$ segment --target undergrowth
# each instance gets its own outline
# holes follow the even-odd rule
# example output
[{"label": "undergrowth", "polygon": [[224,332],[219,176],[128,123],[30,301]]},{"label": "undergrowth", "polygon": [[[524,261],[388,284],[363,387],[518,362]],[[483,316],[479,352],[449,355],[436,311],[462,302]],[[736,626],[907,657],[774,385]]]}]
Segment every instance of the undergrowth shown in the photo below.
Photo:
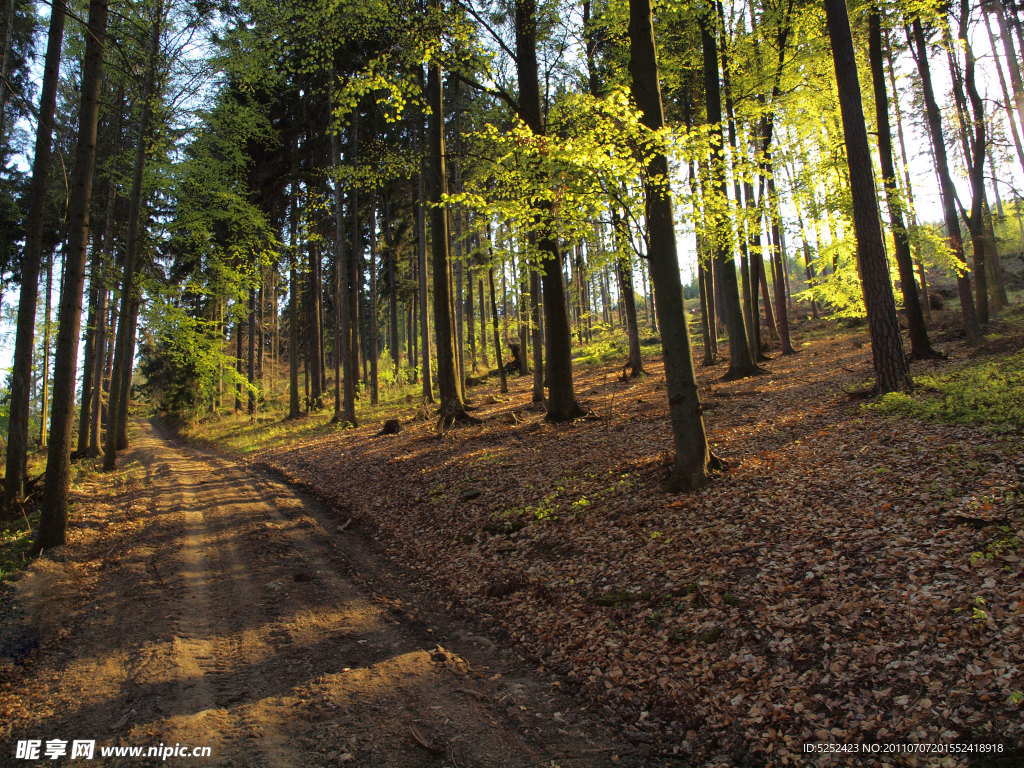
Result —
[{"label": "undergrowth", "polygon": [[996,431],[1004,432],[1019,431],[1024,427],[1024,351],[1014,354],[977,361],[937,375],[926,374],[915,376],[915,394],[889,393],[867,407],[882,414],[905,415],[957,424],[984,424]]},{"label": "undergrowth", "polygon": [[27,565],[30,560],[28,554],[33,538],[33,532],[38,525],[39,512],[33,512],[24,516],[0,523],[0,583],[12,577]]}]

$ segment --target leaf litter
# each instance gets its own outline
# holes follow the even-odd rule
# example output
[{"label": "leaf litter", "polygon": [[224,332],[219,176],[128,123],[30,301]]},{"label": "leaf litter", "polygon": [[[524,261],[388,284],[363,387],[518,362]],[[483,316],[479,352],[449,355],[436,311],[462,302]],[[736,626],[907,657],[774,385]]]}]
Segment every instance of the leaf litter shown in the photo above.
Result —
[{"label": "leaf litter", "polygon": [[[403,433],[381,439],[377,423],[265,451],[252,459],[310,488],[371,534],[388,557],[407,567],[446,607],[519,646],[544,670],[555,672],[593,708],[621,721],[627,738],[693,764],[836,765],[837,755],[809,756],[803,745],[818,742],[1001,743],[1004,751],[1020,749],[1024,737],[1021,556],[1022,501],[1020,440],[972,426],[955,426],[873,414],[845,393],[871,373],[863,344],[821,339],[805,343],[799,356],[774,358],[767,376],[723,384],[718,367],[698,371],[710,441],[730,467],[698,494],[667,495],[662,481],[671,443],[660,361],[644,361],[652,375],[632,383],[618,381],[616,366],[577,369],[576,391],[597,417],[565,426],[546,425],[541,411],[531,410],[529,378],[511,378],[511,393],[502,399],[483,386],[469,391],[484,424],[437,434],[428,423],[407,417]],[[901,755],[898,765],[962,764],[964,756]]]}]

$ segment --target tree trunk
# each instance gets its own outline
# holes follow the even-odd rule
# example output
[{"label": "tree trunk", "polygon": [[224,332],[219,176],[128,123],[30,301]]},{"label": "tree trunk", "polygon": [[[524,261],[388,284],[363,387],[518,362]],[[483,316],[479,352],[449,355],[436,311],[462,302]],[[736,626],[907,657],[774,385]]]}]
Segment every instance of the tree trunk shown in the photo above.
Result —
[{"label": "tree trunk", "polygon": [[496,360],[499,376],[501,393],[507,393],[508,389],[507,378],[502,358],[501,344],[498,319],[498,310],[495,292],[495,284],[493,267],[488,267],[488,275],[492,313],[492,326]]},{"label": "tree trunk", "polygon": [[532,299],[530,268],[524,255],[520,254],[519,263],[519,269],[521,276],[519,283],[520,288],[517,309],[520,342],[519,367],[519,376],[529,375],[531,371],[531,365],[528,353],[530,346],[530,335],[531,319],[534,315],[531,311]]},{"label": "tree trunk", "polygon": [[42,371],[40,381],[40,435],[39,444],[41,448],[46,448],[48,440],[49,386],[50,377],[52,300],[53,266],[55,251],[51,251],[47,260],[46,290],[44,300],[43,340],[42,353]]},{"label": "tree trunk", "polygon": [[418,352],[422,379],[422,392],[425,402],[434,403],[433,394],[431,364],[431,355],[427,277],[425,207],[426,199],[423,172],[417,174],[417,181],[419,198],[416,209],[417,231],[417,246],[419,299],[418,303],[420,334],[420,348]]},{"label": "tree trunk", "polygon": [[792,346],[789,327],[789,318],[786,285],[786,269],[784,264],[786,257],[784,252],[780,208],[774,177],[775,171],[772,159],[767,157],[764,162],[767,172],[768,208],[766,212],[771,231],[771,249],[775,275],[774,281],[775,295],[776,328],[784,355],[796,354],[796,350]]},{"label": "tree trunk", "polygon": [[136,270],[138,258],[143,197],[143,184],[152,113],[152,103],[156,93],[156,78],[159,59],[163,9],[163,0],[157,0],[148,43],[148,59],[141,99],[142,103],[128,212],[128,227],[120,310],[109,401],[107,434],[104,456],[104,470],[110,471],[115,468],[117,451],[128,446],[127,423],[135,342],[135,334],[139,301],[136,292]]},{"label": "tree trunk", "polygon": [[[891,45],[886,47],[886,72],[893,95],[892,104],[896,120],[897,136],[900,147],[900,157],[902,162],[904,183],[909,207],[910,225],[916,229],[917,224],[913,191],[903,129],[899,98],[892,61]],[[919,250],[916,258],[923,311],[926,324],[931,324],[931,309],[925,267]]]},{"label": "tree trunk", "polygon": [[465,269],[466,276],[465,311],[466,332],[470,355],[470,368],[474,373],[479,369],[475,324],[474,289],[475,276],[471,261],[467,261]]},{"label": "tree trunk", "polygon": [[1007,27],[1005,10],[1003,4],[1000,0],[994,0],[986,4],[988,10],[994,10],[1000,32],[1013,91],[1013,99],[1022,127],[1024,127],[1024,81],[1021,76],[1020,59],[1014,49],[1012,37]]},{"label": "tree trunk", "polygon": [[629,377],[634,378],[645,374],[643,367],[633,283],[632,263],[628,252],[629,244],[625,241],[628,236],[624,231],[625,224],[616,209],[612,211],[613,228],[617,243],[617,256],[615,260],[615,266],[621,301],[624,306],[628,341],[628,359]]},{"label": "tree trunk", "polygon": [[[540,308],[541,304],[541,277],[536,268],[531,266],[529,270],[529,323],[533,358],[532,362],[533,374],[532,402],[541,403],[544,399],[544,347],[541,326]],[[528,239],[534,246],[536,240],[531,233]]]},{"label": "tree trunk", "polygon": [[401,367],[401,345],[399,337],[399,325],[395,249],[390,202],[390,197],[386,197],[384,205],[384,230],[387,253],[387,264],[389,295],[389,337],[390,335],[389,346],[393,364],[396,384],[398,383]]},{"label": "tree trunk", "polygon": [[[4,45],[2,59],[0,66],[0,136],[6,136],[6,106],[9,94],[7,86],[10,70],[13,39],[14,17],[16,0],[7,0],[6,5]],[[3,155],[0,159],[0,164],[6,165],[7,157]]]},{"label": "tree trunk", "polygon": [[845,0],[825,0],[825,9],[832,48],[849,170],[859,269],[872,342],[873,360],[878,392],[911,391],[913,386],[901,338],[881,228],[855,55]]},{"label": "tree trunk", "polygon": [[379,335],[377,306],[378,302],[377,275],[377,200],[378,196],[375,190],[371,198],[369,226],[370,236],[370,260],[369,264],[370,280],[370,291],[368,316],[369,346],[368,354],[370,365],[370,389],[371,405],[377,406],[379,402],[379,379],[378,375],[379,353]]},{"label": "tree trunk", "polygon": [[[571,333],[563,279],[562,253],[557,239],[545,226],[537,236],[537,247],[541,258],[547,363],[548,404],[546,420],[557,423],[569,421],[585,413],[576,400],[572,378]],[[536,0],[515,0],[515,27],[519,89],[519,116],[536,136],[543,136],[544,130],[541,115],[541,104],[536,49]],[[538,219],[546,225],[552,216],[552,203],[543,200],[538,206]]]},{"label": "tree trunk", "polygon": [[984,225],[984,217],[987,206],[984,178],[984,165],[986,154],[986,120],[982,99],[977,89],[975,74],[976,62],[968,36],[968,19],[969,7],[964,4],[961,17],[959,36],[964,49],[966,64],[963,75],[963,83],[966,89],[973,119],[974,134],[967,143],[971,149],[968,165],[968,173],[972,190],[972,207],[967,222],[972,241],[975,285],[975,302],[980,324],[989,321],[989,301],[986,264],[986,255],[990,245]]},{"label": "tree trunk", "polygon": [[[1004,107],[1010,131],[1020,166],[1024,170],[1024,150],[1014,114],[1014,106],[1007,85],[1000,56],[997,50],[997,43],[990,24],[989,17],[994,12],[992,3],[982,3],[983,9],[982,17],[994,59],[995,67],[1004,101]],[[1012,50],[1012,39],[1008,44]]]},{"label": "tree trunk", "polygon": [[934,358],[938,355],[932,348],[928,337],[922,308],[917,293],[909,239],[903,215],[902,203],[897,188],[888,110],[888,97],[884,74],[883,63],[881,20],[879,6],[874,4],[868,17],[869,33],[869,57],[874,91],[878,144],[883,183],[890,216],[890,223],[895,245],[895,255],[898,267],[911,344],[911,355],[915,360]]},{"label": "tree trunk", "polygon": [[320,302],[322,282],[321,277],[321,261],[318,241],[312,237],[307,241],[309,265],[305,290],[306,338],[307,350],[306,358],[310,368],[310,392],[308,410],[321,410],[323,406],[322,379],[323,381],[320,319],[321,315]]},{"label": "tree trunk", "polygon": [[964,272],[957,268],[957,284],[962,314],[962,321],[967,344],[974,347],[981,343],[982,334],[976,313],[969,279],[966,274],[966,264],[958,217],[955,205],[956,193],[949,171],[940,114],[934,94],[927,55],[927,47],[923,27],[919,19],[915,19],[912,26],[912,34],[908,42],[916,47],[915,55],[921,79],[930,136],[943,199],[944,217],[950,247],[957,261],[964,265]]},{"label": "tree trunk", "polygon": [[250,417],[256,416],[256,394],[255,390],[256,368],[256,289],[251,287],[249,291],[248,304],[248,334],[247,377],[248,385],[247,412]]},{"label": "tree trunk", "polygon": [[[347,307],[350,332],[348,350],[348,364],[351,375],[346,375],[345,390],[345,399],[348,399],[350,386],[352,391],[353,409],[354,405],[356,381],[359,375],[359,343],[360,333],[359,312],[360,292],[361,232],[359,214],[359,186],[353,186],[350,192],[350,206],[351,210],[352,244],[347,262],[346,288],[348,292]],[[357,110],[352,119],[350,144],[352,153],[351,164],[354,170],[357,166],[359,150],[359,114]],[[353,420],[345,419],[356,426],[353,412]]]},{"label": "tree trunk", "polygon": [[298,196],[297,183],[293,181],[291,187],[288,252],[289,261],[288,314],[289,338],[289,419],[298,419],[301,414],[299,377],[300,357],[300,347],[299,282],[298,269],[299,247],[296,241],[298,224]]},{"label": "tree trunk", "polygon": [[23,498],[29,438],[29,418],[31,395],[32,364],[37,298],[51,154],[51,144],[65,20],[65,6],[63,0],[56,0],[52,4],[31,178],[28,194],[25,244],[21,261],[21,280],[14,354],[12,362],[10,411],[3,501],[6,514],[13,514],[12,505]]},{"label": "tree trunk", "polygon": [[[761,372],[752,357],[744,323],[734,259],[728,245],[732,240],[732,228],[729,220],[715,220],[713,228],[716,234],[713,242],[714,274],[720,278],[722,307],[729,339],[730,364],[725,376],[726,380],[740,379]],[[721,101],[717,46],[713,31],[717,24],[713,26],[710,21],[702,21],[700,25],[703,57],[704,86],[707,120],[718,146],[723,145]],[[724,201],[727,197],[727,185],[723,158],[714,154],[709,160],[710,181],[715,193]],[[713,330],[713,317],[709,322],[709,331]]]},{"label": "tree trunk", "polygon": [[478,300],[480,327],[479,331],[481,346],[481,359],[483,368],[485,371],[489,369],[489,355],[487,337],[487,306],[485,298],[484,282],[483,277],[483,266],[481,265],[478,274]]},{"label": "tree trunk", "polygon": [[[651,267],[659,326],[661,330],[670,413],[676,453],[670,484],[673,489],[698,489],[706,484],[710,469],[718,462],[711,454],[706,435],[691,354],[690,342],[681,288],[671,201],[667,189],[656,188],[652,179],[669,179],[667,158],[663,151],[655,150],[649,155],[648,166],[649,176],[645,188]],[[632,93],[641,112],[644,125],[652,131],[661,130],[664,125],[651,5],[649,0],[629,0],[630,71],[632,76]]]},{"label": "tree trunk", "polygon": [[[75,408],[74,395],[77,367],[83,291],[95,163],[101,86],[108,13],[108,0],[91,0],[82,68],[81,96],[78,139],[67,214],[68,227],[55,356],[53,415],[39,530],[33,549],[38,551],[65,543],[68,516],[70,477],[70,458]],[[90,378],[91,350],[87,350],[85,380]],[[89,409],[83,397],[83,412]]]},{"label": "tree trunk", "polygon": [[[466,411],[457,380],[449,273],[449,251],[448,210],[442,199],[447,191],[447,185],[441,64],[433,60],[429,66],[425,99],[431,110],[429,121],[430,137],[428,152],[430,165],[429,192],[433,265],[434,321],[437,349],[437,377],[440,399],[439,427],[443,429],[458,421],[465,422],[473,421]],[[431,0],[431,7],[439,8],[439,0]]]}]

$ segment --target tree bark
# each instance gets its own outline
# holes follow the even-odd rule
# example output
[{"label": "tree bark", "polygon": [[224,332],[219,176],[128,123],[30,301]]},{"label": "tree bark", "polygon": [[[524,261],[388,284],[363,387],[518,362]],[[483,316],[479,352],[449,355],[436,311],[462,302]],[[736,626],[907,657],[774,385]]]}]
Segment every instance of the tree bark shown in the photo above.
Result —
[{"label": "tree bark", "polygon": [[[418,273],[419,300],[418,304],[420,333],[420,348],[418,356],[420,362],[422,381],[422,392],[425,403],[433,403],[433,380],[431,368],[431,353],[428,298],[427,277],[425,205],[426,199],[424,175],[421,171],[417,176],[418,200],[416,208]],[[422,145],[423,132],[421,127],[420,136]]]},{"label": "tree bark", "polygon": [[156,93],[156,82],[163,14],[163,0],[158,0],[148,42],[148,59],[141,98],[142,102],[129,205],[124,271],[121,294],[121,302],[109,400],[106,443],[104,455],[104,471],[115,469],[117,451],[128,446],[127,426],[138,308],[139,304],[135,283],[139,246],[143,196],[143,183],[152,114],[152,101]]},{"label": "tree bark", "polygon": [[289,355],[289,419],[298,419],[301,414],[301,404],[299,378],[300,358],[300,342],[299,285],[298,267],[299,247],[296,241],[298,225],[298,195],[297,182],[293,180],[291,186],[288,251],[289,265],[288,305]]},{"label": "tree bark", "polygon": [[[537,247],[541,257],[547,365],[548,404],[546,420],[552,422],[567,422],[584,414],[576,399],[572,377],[571,332],[564,286],[562,256],[557,237],[548,227],[553,211],[550,201],[542,201],[538,206],[538,222],[543,226],[537,236]],[[536,50],[536,0],[515,0],[515,27],[519,92],[519,116],[536,136],[544,136]]]},{"label": "tree bark", "polygon": [[[430,212],[433,265],[434,321],[437,350],[437,378],[440,400],[439,428],[443,429],[457,422],[473,421],[466,411],[457,379],[451,299],[451,287],[449,281],[449,251],[448,210],[442,199],[447,190],[441,63],[433,61],[429,64],[426,93],[427,102],[432,111],[429,121],[429,161],[430,167],[428,200],[431,204]],[[431,0],[431,7],[439,8],[439,0]]]},{"label": "tree bark", "polygon": [[869,57],[874,93],[879,154],[882,176],[895,246],[895,255],[898,267],[911,345],[911,356],[918,360],[938,357],[932,348],[927,333],[922,307],[917,292],[909,238],[903,215],[903,207],[897,187],[888,109],[888,98],[883,65],[881,18],[879,6],[874,4],[868,17],[869,33]]},{"label": "tree bark", "polygon": [[914,19],[908,41],[916,48],[915,55],[920,75],[931,142],[935,160],[935,169],[938,176],[943,199],[944,217],[949,243],[956,260],[964,265],[963,271],[957,268],[957,282],[965,339],[968,345],[975,346],[981,343],[982,334],[976,313],[969,279],[966,273],[967,267],[960,230],[960,225],[955,206],[956,193],[949,170],[940,114],[934,94],[927,54],[927,45],[921,19]]},{"label": "tree bark", "polygon": [[615,266],[621,301],[624,305],[628,342],[628,357],[627,366],[631,379],[646,374],[643,368],[633,281],[632,263],[628,251],[629,245],[625,241],[629,234],[623,232],[625,224],[617,210],[613,210],[613,228],[616,238],[617,251]]},{"label": "tree bark", "polygon": [[256,394],[255,390],[256,368],[256,338],[257,334],[256,313],[256,288],[250,287],[249,291],[247,320],[248,324],[247,377],[248,387],[247,412],[250,417],[256,416]]},{"label": "tree bark", "polygon": [[379,353],[379,335],[377,306],[378,302],[377,273],[377,235],[376,231],[378,194],[375,190],[371,198],[369,215],[370,245],[369,251],[370,255],[369,269],[370,275],[370,285],[369,310],[367,319],[369,335],[370,389],[371,405],[376,406],[379,402],[379,379],[378,375]]},{"label": "tree bark", "polygon": [[390,197],[386,197],[384,205],[384,218],[383,227],[387,252],[387,264],[389,295],[389,347],[394,369],[395,381],[399,381],[402,354],[399,336],[399,324],[396,267],[395,261],[396,257],[390,201]]},{"label": "tree bark", "polygon": [[74,397],[91,201],[95,162],[100,93],[108,11],[108,0],[91,0],[82,70],[81,104],[79,112],[79,133],[68,210],[68,236],[64,264],[64,280],[58,318],[59,323],[55,357],[53,414],[38,534],[32,548],[36,552],[65,543],[68,518],[70,479],[70,457],[75,407]]},{"label": "tree bark", "polygon": [[910,391],[913,386],[902,342],[882,234],[855,55],[845,0],[825,0],[825,8],[832,49],[849,171],[859,270],[871,337],[876,386],[879,392]]},{"label": "tree bark", "polygon": [[52,3],[32,169],[27,204],[28,214],[21,268],[21,282],[11,378],[11,398],[3,500],[6,513],[12,513],[13,504],[23,499],[26,475],[33,353],[37,299],[51,153],[55,106],[66,14],[64,0],[56,0]]},{"label": "tree bark", "polygon": [[[690,340],[681,288],[671,201],[666,189],[655,186],[655,179],[668,180],[668,162],[663,148],[652,148],[648,163],[648,176],[645,186],[649,235],[649,255],[665,364],[666,380],[675,450],[670,486],[675,490],[698,489],[707,483],[709,472],[717,463],[708,446],[691,354]],[[644,125],[653,132],[662,129],[664,124],[653,22],[650,0],[629,0],[630,71],[632,76],[632,93],[641,112]]]}]

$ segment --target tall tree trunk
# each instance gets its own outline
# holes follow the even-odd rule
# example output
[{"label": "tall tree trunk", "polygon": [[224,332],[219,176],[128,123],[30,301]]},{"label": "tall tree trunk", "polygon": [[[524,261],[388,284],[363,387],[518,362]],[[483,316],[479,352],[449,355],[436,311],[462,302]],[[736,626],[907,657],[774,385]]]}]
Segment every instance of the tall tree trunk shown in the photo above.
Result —
[{"label": "tall tree trunk", "polygon": [[[434,61],[429,64],[426,93],[427,103],[431,110],[429,121],[429,193],[433,265],[434,321],[437,349],[437,377],[440,399],[439,427],[442,429],[458,421],[473,421],[466,411],[457,379],[454,334],[452,322],[451,289],[449,281],[449,251],[448,210],[443,198],[447,191],[447,184],[441,64]],[[431,0],[431,8],[439,8],[439,0]]]},{"label": "tall tree trunk", "polygon": [[489,357],[487,337],[487,307],[485,296],[483,273],[483,265],[478,271],[478,299],[480,326],[481,356],[482,364],[485,371],[489,370]]},{"label": "tall tree trunk", "polygon": [[[886,67],[889,85],[893,93],[892,104],[896,120],[898,142],[899,142],[905,188],[909,209],[910,225],[916,229],[917,225],[913,188],[911,181],[899,100],[892,60],[891,46],[887,46],[885,53]],[[919,249],[916,258],[916,262],[924,316],[926,324],[931,324],[931,308],[925,268]]]},{"label": "tall tree trunk", "polygon": [[[0,66],[0,136],[6,136],[6,109],[9,93],[7,86],[11,66],[15,5],[17,0],[6,0],[5,28],[2,62]],[[0,156],[0,164],[6,165],[7,156]]]},{"label": "tall tree trunk", "polygon": [[242,383],[243,379],[244,343],[244,336],[242,323],[240,319],[235,322],[235,339],[236,343],[235,366],[235,394],[234,413],[240,413],[242,409],[242,396],[244,388]]},{"label": "tall tree trunk", "polygon": [[55,357],[53,414],[39,529],[33,548],[36,552],[65,543],[68,518],[68,495],[70,487],[70,456],[75,405],[74,398],[86,257],[95,161],[100,93],[108,11],[108,0],[91,0],[82,70],[81,100],[76,158],[68,207],[68,237],[64,265],[64,278],[58,318],[58,334]]},{"label": "tall tree trunk", "polygon": [[[1006,277],[998,249],[998,242],[994,230],[991,210],[986,209],[986,239],[989,246],[988,251],[990,258],[989,264],[993,290],[993,298],[999,309],[1009,304],[1005,286],[1006,282]],[[996,205],[997,214],[1002,220],[1004,213],[990,144],[987,149],[989,163],[992,174],[992,184]]]},{"label": "tall tree trunk", "polygon": [[[335,247],[335,375],[335,412],[332,421],[355,423],[354,402],[355,389],[354,384],[355,372],[352,368],[349,353],[352,331],[347,310],[348,292],[347,288],[348,260],[346,256],[343,205],[343,193],[340,181],[336,178],[334,183]],[[331,140],[332,166],[340,169],[341,161],[338,136],[332,132]]]},{"label": "tall tree trunk", "polygon": [[377,406],[379,402],[379,379],[378,375],[379,353],[378,302],[377,273],[377,235],[376,231],[377,213],[377,193],[375,189],[370,202],[369,221],[370,241],[370,260],[369,264],[370,280],[370,291],[368,316],[369,346],[368,354],[370,365],[370,387],[371,405]]},{"label": "tall tree trunk", "polygon": [[247,412],[250,417],[254,416],[256,412],[256,394],[255,390],[256,368],[256,337],[257,333],[256,320],[256,290],[252,286],[249,290],[247,319],[248,323],[247,378],[248,385]]},{"label": "tall tree trunk", "polygon": [[401,345],[399,337],[399,325],[395,249],[390,202],[390,197],[386,197],[384,207],[384,230],[387,253],[387,264],[389,295],[389,318],[390,328],[389,333],[390,339],[389,346],[394,369],[395,379],[398,383],[401,366]]},{"label": "tall tree trunk", "polygon": [[465,268],[466,276],[465,310],[466,332],[470,355],[470,368],[474,373],[479,369],[475,324],[474,291],[475,274],[472,262],[468,261]]},{"label": "tall tree trunk", "polygon": [[902,342],[881,228],[855,55],[845,0],[824,0],[834,63],[849,171],[859,270],[871,337],[874,367],[878,392],[909,391],[913,386]]},{"label": "tall tree trunk", "polygon": [[63,0],[56,0],[52,3],[31,177],[27,203],[28,216],[21,265],[21,282],[11,378],[11,397],[3,501],[8,514],[13,513],[12,506],[23,498],[29,438],[29,416],[31,397],[32,364],[39,276],[51,154],[51,144],[65,20],[65,5]]},{"label": "tall tree trunk", "polygon": [[[541,315],[540,311],[542,290],[540,273],[532,266],[529,270],[529,322],[533,359],[532,363],[533,375],[532,400],[535,404],[543,402],[545,377],[544,366],[544,347],[541,326]],[[535,239],[532,234],[528,237],[532,245],[536,243]]]},{"label": "tall tree trunk", "polygon": [[[346,385],[345,397],[348,398],[349,379],[351,381],[353,404],[354,410],[355,386],[359,373],[359,349],[360,327],[359,319],[361,250],[362,246],[359,213],[359,186],[353,186],[350,192],[350,200],[352,236],[352,245],[347,263],[346,285],[348,294],[347,302],[348,320],[350,331],[348,350],[350,376],[346,376]],[[351,163],[353,170],[357,167],[359,151],[359,127],[360,119],[358,108],[352,118],[350,144],[352,152]],[[345,417],[355,426],[356,422]]]},{"label": "tall tree trunk", "polygon": [[[420,332],[420,344],[419,357],[422,376],[422,392],[425,402],[434,403],[431,366],[431,355],[427,277],[426,238],[426,230],[425,213],[426,197],[423,168],[417,175],[417,185],[418,197],[416,209],[417,245],[419,302],[418,303]],[[425,143],[421,124],[419,134],[421,147]]]},{"label": "tall tree trunk", "polygon": [[300,358],[300,315],[299,298],[300,286],[298,272],[299,248],[297,241],[298,219],[298,186],[294,178],[291,184],[290,211],[288,220],[289,234],[287,250],[289,262],[288,306],[289,354],[289,419],[298,419],[301,414],[301,404],[299,378]]},{"label": "tall tree trunk", "polygon": [[984,4],[990,12],[994,9],[996,19],[998,24],[1003,45],[1013,91],[1013,99],[1022,127],[1024,127],[1024,81],[1021,76],[1020,59],[1014,49],[1012,37],[1007,26],[1005,9],[1001,0],[994,0]]},{"label": "tall tree trunk", "polygon": [[92,236],[93,242],[89,270],[89,287],[87,293],[87,317],[83,353],[83,370],[78,425],[77,445],[73,457],[84,458],[87,454],[90,422],[92,409],[92,389],[94,378],[95,353],[97,341],[97,306],[99,302],[100,282],[99,277],[102,261],[101,257],[103,237],[102,232],[94,229]]},{"label": "tall tree trunk", "polygon": [[48,435],[49,393],[51,348],[50,344],[51,336],[53,273],[55,251],[51,251],[47,259],[46,286],[44,301],[44,308],[42,358],[42,369],[40,383],[40,433],[39,444],[41,448],[47,448]]},{"label": "tall tree trunk", "polygon": [[792,346],[789,327],[789,318],[786,285],[786,275],[783,233],[778,195],[774,179],[775,170],[772,157],[766,157],[764,163],[768,173],[767,181],[768,203],[767,215],[771,233],[771,250],[775,276],[774,280],[775,296],[776,328],[784,355],[795,354],[796,350]]},{"label": "tall tree trunk", "polygon": [[645,374],[643,367],[634,290],[632,264],[629,254],[628,234],[625,230],[625,223],[619,214],[617,209],[613,209],[612,216],[614,234],[616,239],[617,251],[615,266],[621,301],[624,306],[628,341],[628,361],[629,377],[637,377]]},{"label": "tall tree trunk", "polygon": [[[968,142],[971,151],[968,164],[968,173],[972,190],[972,206],[967,222],[972,241],[975,285],[975,300],[979,321],[986,324],[989,319],[989,301],[986,268],[986,254],[990,247],[984,224],[984,217],[987,206],[984,178],[984,165],[986,154],[986,122],[983,103],[976,84],[976,61],[968,35],[969,6],[963,4],[961,12],[959,36],[966,60],[963,80],[971,110],[973,133]],[[964,129],[965,138],[968,132]]]},{"label": "tall tree trunk", "polygon": [[529,375],[531,371],[531,365],[529,356],[531,319],[533,315],[531,311],[532,304],[530,267],[525,256],[521,253],[519,259],[519,270],[521,274],[519,285],[520,289],[517,304],[517,315],[519,331],[520,350],[519,361],[520,359],[519,376]]},{"label": "tall tree trunk", "polygon": [[[648,167],[649,175],[645,188],[651,268],[666,371],[666,381],[676,454],[670,484],[673,489],[698,489],[707,483],[709,471],[719,462],[712,456],[706,435],[691,354],[689,334],[681,289],[671,200],[666,189],[657,188],[652,179],[669,179],[667,157],[661,149],[649,153]],[[644,125],[654,132],[665,127],[650,0],[629,0],[630,71],[632,76],[632,93],[641,112]]]},{"label": "tall tree trunk", "polygon": [[322,363],[323,359],[321,345],[320,301],[322,285],[321,274],[321,261],[318,240],[310,237],[307,243],[309,250],[309,263],[305,293],[307,360],[310,368],[310,395],[308,405],[309,410],[321,410],[323,406],[323,397],[322,382],[323,378]]},{"label": "tall tree trunk", "polygon": [[[992,3],[983,3],[983,12],[982,17],[986,30],[990,46],[993,52],[995,67],[1004,101],[1003,105],[1020,166],[1024,170],[1024,151],[1014,112],[1014,104],[1011,98],[1004,73],[1001,58],[998,54],[997,43],[989,19],[993,12]],[[1012,49],[1012,39],[1009,44]]]},{"label": "tall tree trunk", "polygon": [[[576,400],[572,377],[571,332],[563,279],[562,253],[557,238],[545,226],[537,236],[537,246],[541,259],[547,366],[548,403],[546,420],[557,423],[569,421],[585,413]],[[537,17],[536,0],[515,0],[515,27],[519,92],[519,116],[536,136],[544,135],[536,50],[536,29]],[[538,218],[544,226],[553,216],[552,203],[543,200],[538,206]]]},{"label": "tall tree trunk", "polygon": [[879,155],[886,198],[890,216],[890,223],[895,245],[895,255],[898,267],[911,344],[911,354],[914,359],[926,359],[938,356],[929,342],[922,309],[917,292],[909,239],[903,215],[902,203],[897,187],[888,109],[888,95],[884,76],[880,6],[873,4],[868,18],[869,32],[869,56],[874,94]]},{"label": "tall tree trunk", "polygon": [[[760,209],[754,198],[753,184],[748,180],[744,180],[744,215],[746,220],[746,235],[748,258],[746,277],[749,287],[748,303],[744,311],[748,314],[749,336],[751,351],[756,363],[766,359],[763,351],[759,304],[759,265],[761,261],[760,224]],[[750,216],[752,209],[757,219],[751,223]]]},{"label": "tall tree trunk", "polygon": [[107,436],[104,457],[104,470],[109,471],[115,469],[117,451],[128,446],[127,426],[137,319],[139,304],[136,285],[136,272],[139,249],[143,196],[143,184],[152,115],[152,103],[156,94],[164,0],[157,0],[148,43],[146,72],[141,99],[142,103],[134,162],[132,186],[129,200],[127,236],[119,318],[108,410]]},{"label": "tall tree trunk", "polygon": [[496,361],[499,375],[500,385],[500,390],[503,394],[508,392],[507,378],[502,358],[501,343],[498,319],[498,310],[495,292],[495,284],[493,266],[488,266],[488,275],[492,313],[492,326]]},{"label": "tall tree trunk", "polygon": [[[725,376],[727,380],[739,379],[761,372],[752,356],[744,322],[734,258],[728,247],[732,240],[731,222],[723,219],[716,219],[713,228],[715,236],[712,244],[715,276],[719,278],[721,289],[720,296],[729,340],[730,364]],[[703,59],[704,86],[707,118],[713,137],[721,147],[723,142],[720,81],[719,77],[717,44],[713,33],[719,24],[703,19],[700,23]],[[724,201],[727,197],[727,185],[723,158],[714,152],[709,160],[710,181],[715,193]]]},{"label": "tall tree trunk", "polygon": [[919,19],[914,19],[908,41],[916,48],[915,54],[921,79],[929,130],[935,161],[935,169],[938,176],[943,199],[944,217],[950,247],[957,261],[964,265],[964,272],[957,268],[957,282],[965,339],[968,345],[977,346],[982,341],[982,334],[976,313],[969,279],[966,273],[966,263],[957,212],[955,206],[956,193],[949,170],[940,114],[934,94],[927,54],[927,46],[923,27]]}]

